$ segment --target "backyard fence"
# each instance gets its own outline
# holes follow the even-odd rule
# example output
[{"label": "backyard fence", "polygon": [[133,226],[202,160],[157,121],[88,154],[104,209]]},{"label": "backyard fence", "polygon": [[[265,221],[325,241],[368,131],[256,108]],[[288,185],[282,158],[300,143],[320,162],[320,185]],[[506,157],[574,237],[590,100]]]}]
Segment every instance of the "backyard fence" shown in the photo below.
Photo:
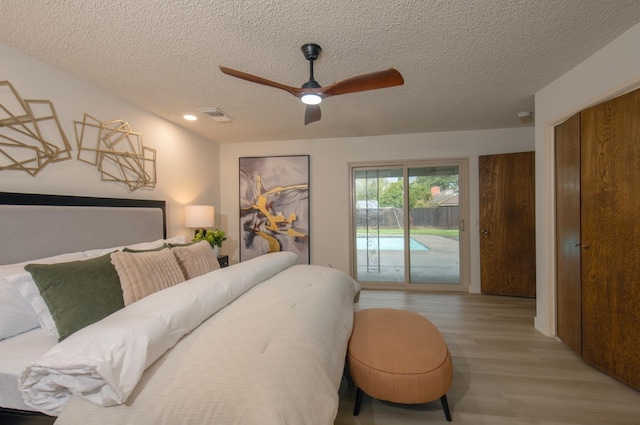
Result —
[{"label": "backyard fence", "polygon": [[[451,229],[458,228],[459,222],[459,206],[440,206],[432,208],[410,208],[410,214],[409,223],[412,228],[432,228]],[[371,208],[367,209],[361,208],[356,209],[356,222],[358,228],[362,228],[366,227],[368,222],[369,226],[378,225],[382,228],[402,228],[404,220],[404,212],[402,208],[387,207],[385,208]]]}]

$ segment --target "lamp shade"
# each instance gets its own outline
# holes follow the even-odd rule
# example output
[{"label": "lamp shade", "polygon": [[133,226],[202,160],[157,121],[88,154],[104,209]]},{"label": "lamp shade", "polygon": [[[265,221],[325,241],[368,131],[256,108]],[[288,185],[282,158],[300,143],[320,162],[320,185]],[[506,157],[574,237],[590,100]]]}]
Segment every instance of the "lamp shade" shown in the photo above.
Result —
[{"label": "lamp shade", "polygon": [[200,228],[198,229],[210,228],[214,226],[214,219],[215,211],[214,206],[200,205],[190,205],[185,207],[185,227],[190,228]]}]

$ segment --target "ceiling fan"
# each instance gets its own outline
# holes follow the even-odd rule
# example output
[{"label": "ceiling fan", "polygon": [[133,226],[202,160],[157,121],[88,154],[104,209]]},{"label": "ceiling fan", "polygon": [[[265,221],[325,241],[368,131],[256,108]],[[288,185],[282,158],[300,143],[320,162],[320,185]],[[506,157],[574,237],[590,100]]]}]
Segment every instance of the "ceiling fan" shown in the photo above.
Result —
[{"label": "ceiling fan", "polygon": [[248,81],[280,89],[285,91],[299,98],[307,105],[305,113],[305,125],[320,120],[321,114],[319,105],[323,99],[332,96],[390,87],[405,84],[402,75],[395,69],[391,68],[387,70],[360,75],[323,87],[314,79],[313,64],[322,50],[320,46],[311,42],[300,47],[310,66],[310,79],[299,88],[286,85],[222,66],[218,66],[223,73]]}]

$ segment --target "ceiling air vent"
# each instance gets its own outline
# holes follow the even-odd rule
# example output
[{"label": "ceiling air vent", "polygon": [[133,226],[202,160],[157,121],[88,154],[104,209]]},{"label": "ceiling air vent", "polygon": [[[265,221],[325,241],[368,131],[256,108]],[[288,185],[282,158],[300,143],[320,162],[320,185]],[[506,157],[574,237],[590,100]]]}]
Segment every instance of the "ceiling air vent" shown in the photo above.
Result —
[{"label": "ceiling air vent", "polygon": [[206,108],[204,109],[200,109],[200,112],[206,114],[216,121],[219,122],[228,122],[232,120],[232,118],[220,110],[216,108]]}]

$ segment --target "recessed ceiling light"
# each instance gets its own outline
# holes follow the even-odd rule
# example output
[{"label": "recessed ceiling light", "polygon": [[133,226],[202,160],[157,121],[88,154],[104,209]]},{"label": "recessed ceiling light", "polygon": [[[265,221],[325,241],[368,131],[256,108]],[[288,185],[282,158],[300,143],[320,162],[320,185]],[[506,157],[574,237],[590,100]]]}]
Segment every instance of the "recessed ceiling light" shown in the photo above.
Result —
[{"label": "recessed ceiling light", "polygon": [[196,121],[197,119],[197,117],[195,115],[187,114],[183,116],[184,119],[190,121]]}]

